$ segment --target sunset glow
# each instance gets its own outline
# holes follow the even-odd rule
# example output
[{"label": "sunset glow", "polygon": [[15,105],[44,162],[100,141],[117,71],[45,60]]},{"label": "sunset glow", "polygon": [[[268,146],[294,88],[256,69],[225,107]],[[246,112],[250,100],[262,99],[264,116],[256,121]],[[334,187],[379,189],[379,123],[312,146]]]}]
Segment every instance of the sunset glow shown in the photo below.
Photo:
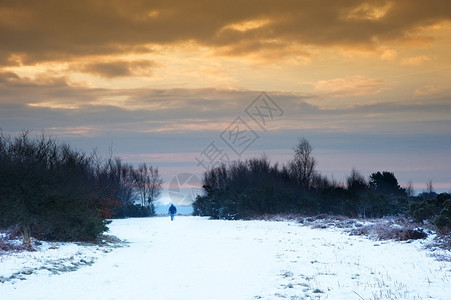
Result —
[{"label": "sunset glow", "polygon": [[[42,1],[4,1],[0,3],[0,126],[4,134],[14,134],[24,129],[30,129],[37,133],[42,131],[87,150],[97,147],[104,152],[112,145],[114,152],[135,163],[149,158],[151,164],[159,165],[166,182],[181,171],[203,172],[194,159],[211,141],[218,140],[221,133],[239,116],[260,136],[239,159],[266,153],[273,161],[286,162],[292,154],[292,148],[299,137],[307,137],[314,147],[321,171],[340,180],[354,167],[366,174],[387,169],[395,173],[402,185],[411,179],[420,191],[430,179],[437,189],[448,191],[451,187],[451,2],[446,0],[414,1],[197,1]],[[263,130],[246,116],[245,110],[264,90],[283,111],[283,115],[270,121]]]}]

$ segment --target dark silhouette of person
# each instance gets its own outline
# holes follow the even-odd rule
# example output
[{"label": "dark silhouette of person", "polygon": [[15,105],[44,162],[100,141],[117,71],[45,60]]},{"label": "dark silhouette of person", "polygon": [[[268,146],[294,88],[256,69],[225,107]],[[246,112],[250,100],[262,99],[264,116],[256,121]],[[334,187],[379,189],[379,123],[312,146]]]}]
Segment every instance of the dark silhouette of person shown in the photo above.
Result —
[{"label": "dark silhouette of person", "polygon": [[168,211],[171,217],[171,221],[175,220],[174,219],[174,215],[177,213],[177,209],[176,208],[172,203],[171,206],[170,206]]}]

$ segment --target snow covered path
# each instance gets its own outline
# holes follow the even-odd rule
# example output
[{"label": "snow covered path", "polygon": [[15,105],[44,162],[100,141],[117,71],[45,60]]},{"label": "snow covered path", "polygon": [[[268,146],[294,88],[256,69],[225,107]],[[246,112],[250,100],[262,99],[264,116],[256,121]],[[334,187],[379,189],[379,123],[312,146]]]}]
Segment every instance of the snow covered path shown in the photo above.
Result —
[{"label": "snow covered path", "polygon": [[[110,226],[110,233],[130,242],[128,246],[115,249],[111,252],[100,254],[92,266],[85,266],[73,272],[67,272],[57,275],[41,272],[27,276],[26,280],[13,280],[0,284],[0,299],[254,299],[430,299],[451,299],[451,263],[437,261],[430,257],[428,252],[421,249],[420,243],[376,242],[360,237],[353,237],[332,229],[312,229],[290,222],[242,221],[213,221],[197,217],[177,217],[173,223],[167,218],[158,218],[115,220]],[[15,257],[0,257],[0,276],[3,263],[7,263]]]}]

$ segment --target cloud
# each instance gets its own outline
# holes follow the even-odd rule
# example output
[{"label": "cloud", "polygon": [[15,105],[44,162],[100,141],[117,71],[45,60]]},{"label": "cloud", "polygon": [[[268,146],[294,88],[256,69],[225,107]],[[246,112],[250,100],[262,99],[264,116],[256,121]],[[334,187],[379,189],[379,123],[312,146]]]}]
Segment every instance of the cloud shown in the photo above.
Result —
[{"label": "cloud", "polygon": [[422,64],[431,60],[428,56],[417,56],[413,57],[410,57],[402,59],[400,63],[402,64],[400,65],[411,66],[415,66],[422,65]]},{"label": "cloud", "polygon": [[123,77],[131,75],[131,73],[128,64],[125,62],[114,62],[112,63],[94,63],[86,65],[82,69],[84,72],[91,73],[98,75],[102,77],[110,78],[115,77]]},{"label": "cloud", "polygon": [[433,85],[426,85],[415,90],[413,94],[417,97],[431,95],[437,94],[443,90]]},{"label": "cloud", "polygon": [[[260,129],[245,113],[246,107],[259,95],[259,91],[230,89],[154,89],[150,88],[132,89],[105,89],[70,86],[64,78],[40,78],[37,82],[11,73],[0,73],[0,127],[7,131],[18,131],[24,128],[37,130],[46,129],[55,134],[67,136],[106,136],[113,135],[119,138],[139,134],[167,134],[167,139],[174,135],[182,134],[193,135],[211,132],[218,134],[222,131],[239,115],[258,131]],[[351,132],[364,130],[373,131],[433,132],[444,131],[451,125],[448,112],[451,108],[447,96],[421,102],[421,94],[412,102],[383,102],[326,108],[310,103],[319,96],[314,94],[299,95],[287,92],[267,91],[268,95],[284,110],[284,115],[270,124],[269,130],[290,131],[305,131]],[[321,97],[330,97],[334,95],[347,96],[376,93],[384,86],[381,80],[359,76],[355,77],[341,78],[316,83]],[[430,87],[425,87],[425,92],[434,90]]]},{"label": "cloud", "polygon": [[[118,0],[110,1],[76,0],[57,2],[49,0],[29,1],[3,1],[0,5],[0,65],[29,64],[45,61],[73,61],[80,57],[133,53],[149,53],[154,46],[169,46],[188,41],[213,48],[227,47],[242,51],[228,51],[229,54],[241,55],[255,52],[259,48],[272,48],[290,43],[301,46],[340,46],[375,49],[382,43],[421,38],[419,29],[451,19],[451,2],[439,0],[424,1],[420,0],[385,1],[373,0],[362,2],[357,0],[323,1],[271,1],[249,0],[244,4],[237,0],[215,2],[175,0],[171,1],[132,1]],[[103,75],[126,74],[127,70],[116,64],[116,69],[99,66],[93,68]],[[245,41],[254,46],[240,47]]]},{"label": "cloud", "polygon": [[[71,128],[90,128],[92,134],[104,134],[111,131],[122,132],[182,132],[209,130],[219,130],[226,127],[237,115],[244,113],[245,103],[249,103],[260,93],[253,91],[202,89],[106,89],[70,86],[64,78],[40,78],[37,82],[26,78],[21,78],[13,73],[0,73],[0,128],[9,128],[16,131],[25,128],[35,129],[50,128],[56,132],[69,132]],[[74,135],[81,131],[75,130]]]},{"label": "cloud", "polygon": [[384,49],[380,57],[382,61],[392,61],[396,59],[397,55],[397,51],[393,49]]},{"label": "cloud", "polygon": [[139,75],[143,75],[144,72],[150,74],[151,69],[157,65],[154,61],[146,61],[142,60],[140,61],[118,61],[102,62],[90,63],[86,64],[79,68],[83,72],[90,73],[101,77],[108,78],[124,77],[128,76]]},{"label": "cloud", "polygon": [[366,20],[373,21],[378,20],[384,18],[393,5],[393,2],[386,2],[381,4],[377,3],[371,4],[366,2],[346,12],[344,16],[345,19],[354,20]]},{"label": "cloud", "polygon": [[245,31],[255,30],[266,26],[270,24],[272,22],[268,19],[257,19],[253,20],[249,20],[247,21],[230,24],[227,25],[221,29],[220,30],[220,31],[227,30],[233,30],[241,32],[247,32]]},{"label": "cloud", "polygon": [[347,97],[352,96],[356,96],[371,95],[379,93],[384,87],[384,82],[380,79],[373,78],[369,78],[362,76],[351,76],[353,77],[339,78],[328,80],[321,80],[313,83],[315,90],[321,93],[323,93],[333,98]]},{"label": "cloud", "polygon": [[0,84],[3,83],[11,82],[15,80],[19,79],[19,77],[16,73],[12,72],[0,72]]}]

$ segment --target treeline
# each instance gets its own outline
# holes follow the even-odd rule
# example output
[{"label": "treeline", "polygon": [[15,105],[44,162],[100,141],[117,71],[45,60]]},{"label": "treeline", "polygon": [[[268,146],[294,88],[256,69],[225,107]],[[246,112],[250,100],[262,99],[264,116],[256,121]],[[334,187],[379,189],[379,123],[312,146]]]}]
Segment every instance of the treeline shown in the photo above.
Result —
[{"label": "treeline", "polygon": [[339,183],[320,174],[316,169],[316,161],[312,154],[312,148],[307,139],[301,139],[294,149],[294,158],[286,164],[280,167],[276,164],[272,164],[267,157],[257,158],[241,161],[228,165],[222,165],[205,172],[203,176],[203,195],[197,197],[193,205],[195,215],[209,216],[222,219],[246,219],[268,214],[297,213],[312,215],[323,214],[345,215],[355,217],[372,218],[393,215],[407,215],[414,216],[417,221],[430,220],[442,228],[450,227],[450,220],[451,202],[449,194],[434,195],[434,193],[425,193],[419,197],[413,197],[413,189],[411,185],[405,188],[400,186],[394,174],[386,171],[372,173],[368,180],[354,168],[346,179],[346,183]]},{"label": "treeline", "polygon": [[[118,158],[101,158],[94,151],[91,155],[75,149],[67,144],[61,144],[43,134],[35,138],[31,138],[29,132],[25,131],[13,138],[0,134],[0,228],[18,227],[23,235],[24,244],[30,246],[31,237],[45,240],[76,241],[94,240],[99,234],[107,230],[108,219],[115,217],[136,216],[148,216],[154,213],[154,202],[161,190],[162,181],[157,169],[143,164],[136,168],[124,163]],[[140,199],[140,204],[135,204],[136,199]]]}]

